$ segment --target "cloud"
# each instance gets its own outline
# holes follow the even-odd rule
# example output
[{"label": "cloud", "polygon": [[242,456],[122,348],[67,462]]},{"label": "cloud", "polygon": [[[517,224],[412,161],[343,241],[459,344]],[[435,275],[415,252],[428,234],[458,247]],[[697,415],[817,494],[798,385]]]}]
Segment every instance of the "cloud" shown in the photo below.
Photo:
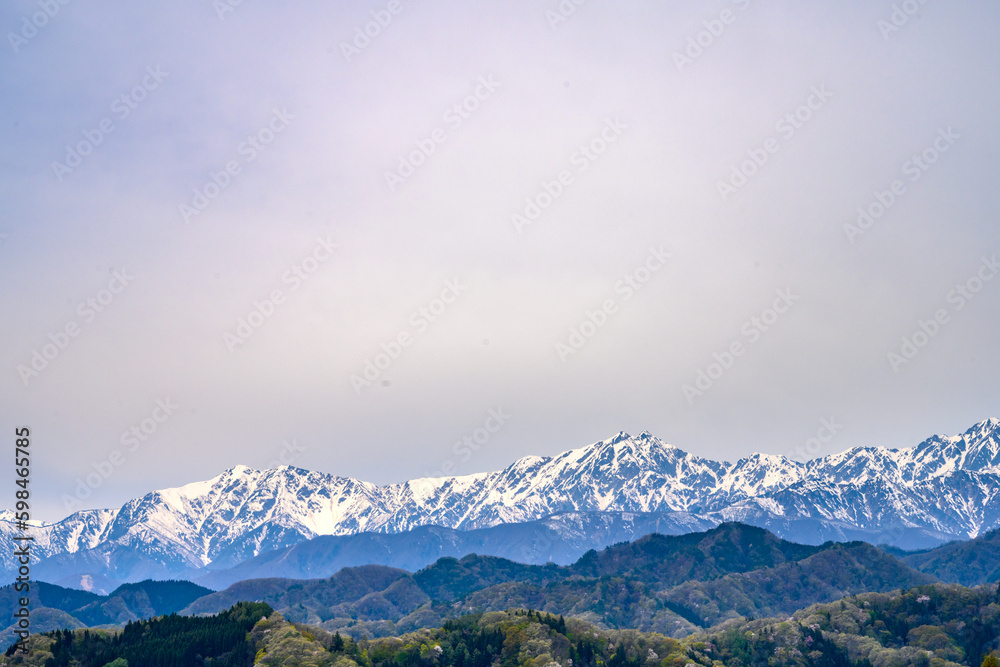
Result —
[{"label": "cloud", "polygon": [[[886,39],[878,21],[891,20],[892,7],[853,2],[824,7],[721,1],[709,6],[582,4],[553,25],[559,2],[470,4],[402,1],[336,5],[310,2],[287,6],[199,2],[125,8],[105,1],[63,4],[26,43],[0,48],[0,234],[2,428],[29,423],[40,437],[34,473],[41,514],[60,516],[59,497],[121,445],[121,435],[168,395],[182,407],[87,502],[117,505],[134,493],[209,477],[238,463],[265,467],[293,439],[304,448],[295,465],[384,483],[427,474],[451,456],[452,444],[481,425],[486,410],[501,404],[516,416],[462,472],[499,468],[522,454],[550,454],[616,433],[646,429],[687,450],[724,460],[759,451],[781,453],[815,435],[818,420],[835,414],[845,425],[831,446],[910,445],[935,432],[957,432],[996,412],[998,286],[989,283],[906,366],[893,369],[888,356],[1000,247],[992,198],[997,143],[996,7],[926,3]],[[645,261],[651,247],[668,249],[670,259],[564,363],[557,347]],[[787,288],[800,296],[695,403],[681,389],[712,363]],[[853,244],[843,230],[898,178],[907,192]],[[26,387],[17,370],[72,320],[81,331]],[[350,379],[405,331],[413,341],[359,394]],[[962,136],[912,183],[903,166],[949,127]],[[124,268],[135,280],[90,322],[78,310]],[[233,352],[225,339],[276,291],[285,299]],[[294,289],[285,274],[312,254],[320,238],[338,248]],[[0,11],[0,25],[17,35],[40,9],[36,2],[14,2]],[[468,288],[421,329],[413,318],[456,279]],[[718,187],[769,144],[767,156],[723,202]],[[553,201],[519,234],[511,219],[547,191]],[[679,71],[674,57],[701,39],[701,52]],[[615,118],[628,127],[601,146],[601,132]],[[546,190],[565,170],[571,177],[556,197]],[[816,90],[831,91],[802,117]],[[186,220],[181,207],[207,204]]]}]

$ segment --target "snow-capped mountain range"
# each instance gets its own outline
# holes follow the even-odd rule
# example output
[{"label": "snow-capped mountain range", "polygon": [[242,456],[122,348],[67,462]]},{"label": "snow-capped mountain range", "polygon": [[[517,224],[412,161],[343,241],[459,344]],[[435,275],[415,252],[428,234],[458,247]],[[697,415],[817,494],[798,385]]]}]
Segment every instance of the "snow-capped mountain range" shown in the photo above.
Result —
[{"label": "snow-capped mountain range", "polygon": [[[633,437],[626,433],[551,457],[526,456],[500,471],[455,477],[425,478],[385,486],[287,466],[261,472],[239,465],[210,480],[149,493],[116,509],[78,511],[61,521],[33,528],[34,550],[49,569],[83,572],[125,581],[234,567],[264,552],[282,549],[319,536],[351,535],[364,532],[401,533],[429,524],[464,531],[508,524],[522,524],[561,514],[600,514],[631,525],[633,513],[648,515],[668,527],[664,532],[684,532],[734,520],[764,527],[787,539],[814,544],[830,539],[858,539],[913,548],[973,537],[1000,526],[1000,420],[989,419],[956,436],[934,436],[910,449],[859,448],[803,463],[780,456],[755,454],[731,464],[693,456],[645,432]],[[0,514],[0,543],[11,553],[15,531],[8,512]]]}]

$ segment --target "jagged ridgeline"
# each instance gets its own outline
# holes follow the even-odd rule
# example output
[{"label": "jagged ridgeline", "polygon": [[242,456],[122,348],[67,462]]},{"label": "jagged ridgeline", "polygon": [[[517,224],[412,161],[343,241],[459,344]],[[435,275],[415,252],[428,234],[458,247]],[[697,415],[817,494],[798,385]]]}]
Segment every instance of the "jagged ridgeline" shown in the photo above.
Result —
[{"label": "jagged ridgeline", "polygon": [[[423,478],[382,486],[350,478],[286,467],[260,472],[239,465],[210,480],[152,492],[114,509],[81,509],[61,521],[35,526],[33,575],[38,579],[104,594],[124,583],[155,579],[186,579],[214,588],[257,577],[328,577],[341,567],[376,564],[416,571],[443,556],[492,555],[528,563],[573,564],[584,552],[652,533],[679,534],[705,530],[732,519],[766,528],[785,539],[817,545],[829,540],[889,544],[908,550],[932,548],[953,540],[968,540],[1000,526],[1000,420],[991,418],[956,436],[935,436],[908,450],[861,447],[804,462],[794,450],[789,457],[755,454],[731,463],[700,458],[644,432],[635,437],[623,434],[551,457],[527,456],[501,470],[458,477]],[[13,553],[18,529],[9,510],[0,511],[0,546]],[[0,585],[17,579],[9,563],[0,562]],[[828,419],[824,434],[840,427]]]},{"label": "jagged ridgeline", "polygon": [[273,613],[271,607],[264,603],[242,602],[220,614],[207,617],[184,617],[174,614],[144,621],[130,622],[119,631],[89,630],[63,630],[30,636],[27,645],[29,650],[25,655],[13,645],[5,652],[3,665],[36,665],[48,667],[102,667],[109,665],[116,667],[189,667],[197,665],[210,665],[214,667],[229,667],[252,665],[257,651],[249,633],[264,618]]}]

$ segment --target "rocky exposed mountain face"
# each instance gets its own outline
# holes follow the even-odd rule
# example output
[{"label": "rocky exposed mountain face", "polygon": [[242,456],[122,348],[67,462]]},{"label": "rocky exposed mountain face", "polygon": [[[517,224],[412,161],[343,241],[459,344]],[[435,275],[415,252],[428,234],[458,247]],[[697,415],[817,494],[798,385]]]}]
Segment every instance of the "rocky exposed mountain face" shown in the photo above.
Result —
[{"label": "rocky exposed mountain face", "polygon": [[[757,454],[732,463],[711,461],[685,452],[645,432],[633,437],[625,433],[554,457],[524,457],[500,471],[455,477],[417,479],[386,486],[290,467],[263,471],[237,466],[208,481],[149,493],[115,510],[82,510],[59,522],[34,528],[35,552],[44,560],[32,570],[38,578],[49,571],[71,578],[87,574],[116,581],[133,581],[235,567],[265,552],[284,549],[319,536],[355,536],[361,533],[398,534],[431,525],[462,531],[536,522],[547,517],[574,517],[547,523],[548,534],[573,544],[558,556],[566,563],[590,548],[605,546],[581,538],[603,521],[606,540],[634,539],[635,516],[666,526],[660,532],[688,532],[734,520],[765,527],[786,539],[815,544],[830,539],[888,543],[907,548],[927,547],[949,540],[970,538],[1000,526],[1000,419],[983,421],[958,436],[935,436],[909,449],[859,448],[803,463],[778,456]],[[13,526],[0,515],[0,542],[12,549]],[[528,562],[542,562],[555,555],[544,548],[524,552]],[[405,539],[395,543],[393,549],[408,549]]]}]

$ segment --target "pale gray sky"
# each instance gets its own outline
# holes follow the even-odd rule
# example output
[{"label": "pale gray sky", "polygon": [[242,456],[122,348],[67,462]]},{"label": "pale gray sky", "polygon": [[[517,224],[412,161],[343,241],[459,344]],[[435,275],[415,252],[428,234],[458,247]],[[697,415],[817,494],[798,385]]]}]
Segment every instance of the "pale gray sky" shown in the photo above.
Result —
[{"label": "pale gray sky", "polygon": [[[624,431],[646,430],[697,455],[732,460],[756,451],[789,454],[831,417],[844,426],[818,455],[858,445],[909,446],[934,433],[955,433],[999,412],[1000,280],[990,262],[1000,251],[997,214],[1000,7],[991,2],[896,2],[827,3],[761,2],[420,2],[271,3],[188,0],[164,5],[14,0],[0,8],[0,241],[0,434],[26,424],[33,429],[35,517],[56,520],[72,508],[115,506],[146,491],[208,478],[238,463],[264,468],[276,461],[382,483],[446,471],[465,473],[498,468],[525,454],[549,455]],[[478,450],[453,445],[466,436],[483,441]],[[854,230],[861,207],[876,216]]]}]

